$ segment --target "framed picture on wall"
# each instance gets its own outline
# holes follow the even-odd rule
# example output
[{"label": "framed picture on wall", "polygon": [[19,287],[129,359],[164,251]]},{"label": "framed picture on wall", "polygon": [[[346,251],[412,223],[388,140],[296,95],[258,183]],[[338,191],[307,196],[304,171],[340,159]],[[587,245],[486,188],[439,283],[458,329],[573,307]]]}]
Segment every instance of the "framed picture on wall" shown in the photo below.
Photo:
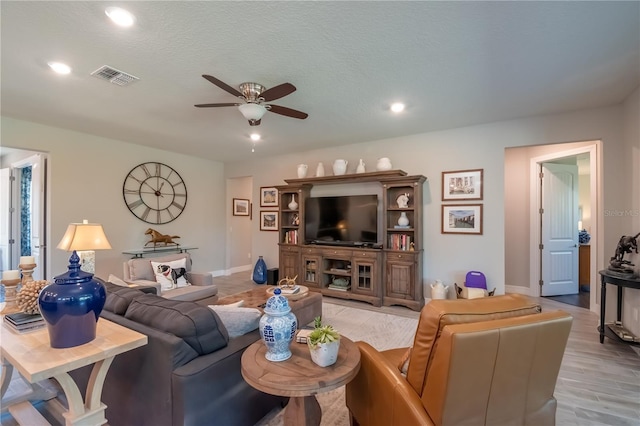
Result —
[{"label": "framed picture on wall", "polygon": [[475,169],[473,170],[463,170],[442,172],[442,201],[467,200],[483,200],[483,169]]},{"label": "framed picture on wall", "polygon": [[277,231],[278,229],[279,216],[279,212],[275,211],[260,211],[260,231]]},{"label": "framed picture on wall", "polygon": [[442,204],[442,221],[441,234],[469,234],[482,235],[482,220],[483,204],[471,204],[449,205]]},{"label": "framed picture on wall", "polygon": [[248,199],[233,198],[233,210],[232,212],[234,216],[250,216],[250,203]]},{"label": "framed picture on wall", "polygon": [[278,207],[278,190],[274,187],[260,187],[260,207]]}]

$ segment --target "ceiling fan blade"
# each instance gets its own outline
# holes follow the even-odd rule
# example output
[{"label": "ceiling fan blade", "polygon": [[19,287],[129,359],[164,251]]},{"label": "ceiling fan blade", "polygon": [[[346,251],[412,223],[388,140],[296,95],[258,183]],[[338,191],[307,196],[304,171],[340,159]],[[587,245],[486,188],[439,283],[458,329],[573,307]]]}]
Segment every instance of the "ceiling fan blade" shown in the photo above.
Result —
[{"label": "ceiling fan blade", "polygon": [[213,103],[209,104],[198,104],[193,106],[200,108],[219,107],[224,107],[237,106],[242,105],[239,103]]},{"label": "ceiling fan blade", "polygon": [[219,80],[212,76],[208,75],[201,75],[210,82],[222,89],[235,96],[239,97],[243,97],[242,93],[240,92],[236,89]]},{"label": "ceiling fan blade", "polygon": [[296,91],[296,87],[290,83],[284,83],[266,90],[259,96],[264,99],[265,102],[273,101],[274,100],[279,99],[292,93]]},{"label": "ceiling fan blade", "polygon": [[301,119],[306,119],[309,114],[286,107],[275,105],[269,105],[268,110],[274,113],[294,118]]}]

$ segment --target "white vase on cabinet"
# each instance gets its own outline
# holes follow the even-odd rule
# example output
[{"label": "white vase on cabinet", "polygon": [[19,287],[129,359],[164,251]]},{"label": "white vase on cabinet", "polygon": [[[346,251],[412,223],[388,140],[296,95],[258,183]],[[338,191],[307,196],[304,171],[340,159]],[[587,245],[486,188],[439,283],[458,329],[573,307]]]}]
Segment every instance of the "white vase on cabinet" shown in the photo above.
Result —
[{"label": "white vase on cabinet", "polygon": [[335,176],[342,175],[344,175],[346,172],[348,161],[343,159],[336,159],[333,165],[333,172]]},{"label": "white vase on cabinet", "polygon": [[306,177],[308,168],[307,164],[299,164],[297,167],[297,172],[298,178],[302,178],[301,179]]},{"label": "white vase on cabinet", "polygon": [[361,173],[365,173],[365,165],[362,159],[361,160],[360,158],[359,163],[356,169],[356,173],[360,174]]},{"label": "white vase on cabinet", "polygon": [[297,210],[298,206],[298,204],[295,199],[295,194],[292,194],[291,197],[291,201],[288,205],[289,209],[292,210]]},{"label": "white vase on cabinet", "polygon": [[409,225],[409,220],[406,214],[406,212],[401,212],[401,214],[397,222],[399,226],[406,227]]},{"label": "white vase on cabinet", "polygon": [[321,162],[320,162],[317,167],[316,172],[316,177],[321,177],[325,176],[325,172],[323,163]]}]

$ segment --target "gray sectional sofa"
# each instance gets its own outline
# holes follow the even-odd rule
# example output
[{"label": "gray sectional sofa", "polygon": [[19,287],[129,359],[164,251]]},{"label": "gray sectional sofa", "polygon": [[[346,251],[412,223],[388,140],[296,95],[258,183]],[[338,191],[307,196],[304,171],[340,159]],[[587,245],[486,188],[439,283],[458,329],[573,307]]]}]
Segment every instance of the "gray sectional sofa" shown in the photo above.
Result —
[{"label": "gray sectional sofa", "polygon": [[[194,302],[170,300],[139,290],[107,284],[107,301],[101,317],[149,336],[147,345],[117,356],[108,372],[103,390],[102,400],[107,406],[106,415],[110,426],[212,425],[253,425],[275,407],[283,407],[288,399],[263,393],[250,387],[241,376],[241,357],[246,347],[260,338],[258,330],[230,339],[224,326],[217,315],[210,309]],[[83,392],[90,374],[89,367],[72,371],[72,376]]]}]

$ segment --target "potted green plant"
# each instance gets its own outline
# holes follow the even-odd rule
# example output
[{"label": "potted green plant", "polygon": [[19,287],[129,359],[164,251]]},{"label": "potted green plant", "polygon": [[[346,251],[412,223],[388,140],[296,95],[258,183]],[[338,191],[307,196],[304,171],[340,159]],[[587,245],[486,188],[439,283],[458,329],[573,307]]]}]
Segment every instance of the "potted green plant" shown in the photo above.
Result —
[{"label": "potted green plant", "polygon": [[310,352],[312,361],[322,367],[329,366],[336,363],[340,344],[340,334],[330,325],[322,325],[321,317],[316,317],[314,320],[314,330],[308,335],[307,342]]}]

